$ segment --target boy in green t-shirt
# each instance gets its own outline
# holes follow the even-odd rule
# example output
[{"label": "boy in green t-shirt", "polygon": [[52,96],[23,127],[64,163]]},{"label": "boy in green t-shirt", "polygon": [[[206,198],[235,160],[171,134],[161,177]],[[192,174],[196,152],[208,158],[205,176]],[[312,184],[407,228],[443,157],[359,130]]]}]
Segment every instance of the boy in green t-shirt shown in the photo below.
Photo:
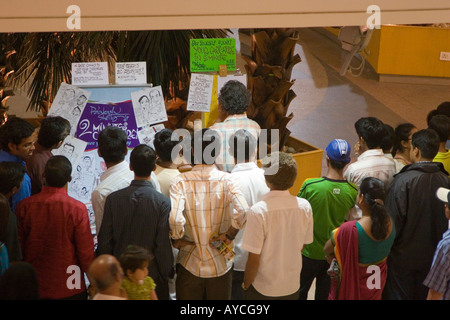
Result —
[{"label": "boy in green t-shirt", "polygon": [[302,253],[303,257],[302,262],[303,263],[300,282],[300,300],[306,300],[313,280],[316,279],[316,283],[315,300],[326,300],[328,296],[330,284],[330,280],[327,272],[329,265],[326,259],[323,249],[326,242],[329,238],[330,232],[341,225],[345,220],[350,210],[354,207],[358,191],[356,185],[344,179],[343,174],[344,167],[350,162],[350,155],[351,149],[349,144],[345,140],[339,139],[335,139],[326,147],[327,165],[328,169],[325,177],[308,179],[304,183],[297,197],[304,198],[310,202],[313,211],[314,231],[314,241],[310,244],[306,245]]}]

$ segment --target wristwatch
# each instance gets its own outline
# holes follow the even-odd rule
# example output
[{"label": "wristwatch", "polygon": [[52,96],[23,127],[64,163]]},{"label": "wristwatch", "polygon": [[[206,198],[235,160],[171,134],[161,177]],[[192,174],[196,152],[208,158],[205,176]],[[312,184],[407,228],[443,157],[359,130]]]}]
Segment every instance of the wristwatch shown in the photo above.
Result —
[{"label": "wristwatch", "polygon": [[248,288],[246,288],[244,282],[242,282],[241,287],[245,292],[246,290],[247,292]]}]

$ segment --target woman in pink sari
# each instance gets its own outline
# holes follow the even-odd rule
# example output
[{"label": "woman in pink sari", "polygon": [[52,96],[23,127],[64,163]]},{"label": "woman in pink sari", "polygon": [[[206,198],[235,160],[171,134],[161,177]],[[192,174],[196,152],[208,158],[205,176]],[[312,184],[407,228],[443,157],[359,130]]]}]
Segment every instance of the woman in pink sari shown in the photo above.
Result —
[{"label": "woman in pink sari", "polygon": [[324,250],[332,265],[338,265],[340,269],[333,274],[330,269],[331,283],[329,300],[380,300],[385,283],[387,271],[386,260],[395,237],[395,230],[394,225],[384,205],[385,192],[383,182],[377,178],[368,177],[363,180],[360,187],[356,203],[362,210],[362,218],[357,221],[349,221],[344,223],[338,228],[332,231],[330,240],[325,244]]}]

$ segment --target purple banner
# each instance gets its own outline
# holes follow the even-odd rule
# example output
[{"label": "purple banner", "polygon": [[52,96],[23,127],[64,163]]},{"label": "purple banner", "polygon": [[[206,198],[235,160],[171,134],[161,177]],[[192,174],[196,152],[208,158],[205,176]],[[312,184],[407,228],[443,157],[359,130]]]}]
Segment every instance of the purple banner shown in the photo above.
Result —
[{"label": "purple banner", "polygon": [[128,137],[127,144],[129,148],[133,148],[140,144],[137,133],[137,126],[132,103],[131,100],[112,104],[104,104],[88,102],[78,123],[75,137],[87,142],[86,151],[98,148],[98,144],[97,141],[99,132],[108,126],[113,126],[121,128],[127,133]]}]

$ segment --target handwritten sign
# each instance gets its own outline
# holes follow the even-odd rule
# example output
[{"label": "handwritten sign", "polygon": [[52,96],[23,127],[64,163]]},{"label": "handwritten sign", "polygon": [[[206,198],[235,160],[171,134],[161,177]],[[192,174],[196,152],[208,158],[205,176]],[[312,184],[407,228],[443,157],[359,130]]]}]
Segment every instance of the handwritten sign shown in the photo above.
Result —
[{"label": "handwritten sign", "polygon": [[142,62],[131,62],[115,63],[115,84],[146,84],[147,82],[146,61]]},{"label": "handwritten sign", "polygon": [[109,85],[108,68],[107,62],[91,62],[87,63],[72,63],[72,85]]},{"label": "handwritten sign", "polygon": [[87,142],[87,150],[97,148],[98,146],[98,134],[107,126],[115,126],[120,128],[126,132],[128,136],[127,147],[133,148],[140,144],[137,134],[137,128],[135,116],[132,103],[131,101],[119,102],[121,103],[111,104],[88,103],[85,108],[82,116],[77,126],[76,137]]},{"label": "handwritten sign", "polygon": [[192,111],[210,112],[212,92],[213,90],[214,76],[204,74],[192,73],[191,76],[187,106],[187,110]]},{"label": "handwritten sign", "polygon": [[210,39],[190,39],[190,72],[217,72],[219,69],[219,65],[226,65],[228,70],[236,70],[236,46],[234,38],[214,38]]}]

